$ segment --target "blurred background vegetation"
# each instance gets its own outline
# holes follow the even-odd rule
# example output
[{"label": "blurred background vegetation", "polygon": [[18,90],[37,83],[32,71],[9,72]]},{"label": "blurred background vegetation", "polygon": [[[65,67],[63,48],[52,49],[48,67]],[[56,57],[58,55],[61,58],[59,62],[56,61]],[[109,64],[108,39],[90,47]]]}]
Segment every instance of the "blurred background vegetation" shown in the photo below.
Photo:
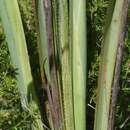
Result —
[{"label": "blurred background vegetation", "polygon": [[[0,130],[30,130],[30,123],[34,117],[27,112],[23,112],[21,106],[20,102],[20,98],[17,87],[15,75],[17,74],[17,70],[12,66],[8,49],[5,39],[5,35],[4,35],[1,23],[0,24]],[[89,91],[88,98],[88,103],[86,103],[88,110],[87,114],[89,127],[89,130],[93,130],[93,125],[95,106],[96,102],[95,98],[97,94],[96,87],[97,89],[97,81],[100,59],[100,54],[101,46],[102,42],[103,30],[105,19],[106,10],[109,5],[109,1],[105,0],[88,0],[86,12],[87,16],[88,41],[88,87],[89,85],[88,93]],[[125,40],[125,46],[122,65],[120,83],[120,89],[118,97],[117,109],[116,114],[116,130],[128,130],[130,127],[130,105],[129,101],[130,97],[130,44],[130,21],[127,21],[127,32]],[[35,19],[34,12],[32,4],[30,0],[18,0],[22,18],[25,34],[26,36],[28,49],[35,83],[40,85],[40,81],[38,57],[36,41],[36,36],[37,36],[35,28]],[[42,103],[42,90],[38,90],[40,102]],[[129,20],[129,15],[127,19]],[[35,62],[35,64],[32,63]],[[130,11],[129,14],[130,16]]]}]

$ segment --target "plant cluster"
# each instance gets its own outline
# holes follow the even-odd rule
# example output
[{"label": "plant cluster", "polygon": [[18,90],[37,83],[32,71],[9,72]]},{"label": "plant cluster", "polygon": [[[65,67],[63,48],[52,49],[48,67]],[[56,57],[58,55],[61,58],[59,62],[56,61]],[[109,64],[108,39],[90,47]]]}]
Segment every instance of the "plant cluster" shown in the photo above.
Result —
[{"label": "plant cluster", "polygon": [[[37,0],[42,3],[35,3],[35,0],[32,1],[28,0],[18,0],[19,7],[20,11],[24,30],[24,34],[26,38],[27,47],[31,69],[31,72],[33,77],[36,95],[38,95],[39,102],[36,104],[40,105],[40,110],[42,114],[42,121],[44,129],[56,129],[61,122],[56,121],[57,119],[62,120],[65,124],[61,127],[67,130],[73,130],[75,124],[75,129],[78,130],[82,127],[84,130],[85,126],[85,122],[82,120],[86,117],[81,114],[85,114],[84,108],[87,106],[88,111],[87,111],[86,115],[89,119],[87,122],[89,130],[92,130],[94,125],[94,117],[97,101],[96,99],[99,93],[97,88],[98,84],[99,68],[101,61],[101,51],[104,40],[104,36],[106,29],[104,32],[104,26],[107,21],[106,17],[107,13],[107,8],[112,4],[111,1],[105,0],[88,0],[87,3],[86,13],[87,19],[87,38],[88,43],[87,48],[87,60],[88,64],[87,68],[88,72],[87,87],[87,101],[81,102],[80,101],[78,96],[76,96],[76,90],[79,86],[84,85],[84,82],[78,82],[77,78],[85,79],[77,75],[83,74],[81,70],[78,71],[78,67],[70,66],[80,62],[77,58],[84,58],[79,56],[75,56],[78,53],[83,49],[78,46],[78,42],[83,39],[76,39],[80,34],[74,27],[76,26],[77,26],[75,20],[72,24],[76,25],[72,28],[76,30],[74,31],[73,40],[67,34],[72,32],[71,30],[72,22],[70,18],[72,15],[69,11],[72,9],[67,7],[73,3],[70,2],[69,4],[64,0],[64,3],[60,3],[60,0],[52,0],[52,22],[54,39],[53,52],[52,49],[52,45],[46,46],[45,39],[48,40],[48,36],[45,38],[46,28],[50,29],[45,19],[47,12],[43,14],[42,0]],[[30,110],[29,111],[23,111],[21,104],[21,96],[19,92],[19,88],[17,82],[18,69],[14,67],[11,61],[9,50],[7,46],[6,37],[0,20],[0,130],[29,130],[33,128],[37,129],[38,122],[41,126],[39,115],[39,110],[35,107],[35,103],[30,104]],[[115,120],[115,130],[128,130],[130,127],[130,107],[129,103],[130,95],[130,60],[129,56],[130,52],[130,35],[129,37],[130,30],[129,19],[126,26],[127,31],[126,32],[125,45],[121,70],[121,75],[119,85],[120,89],[117,102]],[[75,45],[69,47],[67,43],[68,39],[75,42]],[[47,84],[50,87],[48,91],[49,91],[53,99],[49,99],[49,95],[46,89]],[[74,90],[71,88],[72,84],[73,84],[78,86]],[[60,102],[56,95],[58,91],[62,95],[58,95],[60,98]],[[60,113],[55,106],[60,104]],[[70,58],[75,55],[74,60],[70,62]],[[40,53],[45,49],[49,52]],[[78,122],[78,118],[80,118],[81,123]],[[76,20],[82,24],[81,20]],[[83,110],[78,113],[78,109]],[[72,97],[74,102],[71,104]],[[76,80],[72,83],[73,78]],[[41,28],[45,28],[44,32]],[[57,90],[57,86],[61,86]],[[82,94],[84,94],[84,90],[82,90]],[[71,94],[73,90],[73,92],[73,98]],[[54,100],[54,104],[50,101]],[[73,15],[76,16],[76,11]],[[31,96],[29,94],[29,101]],[[128,12],[128,18],[130,13]],[[79,100],[79,103],[75,102]],[[58,101],[57,105],[55,101]],[[33,107],[34,104],[34,109],[31,110]],[[75,4],[76,8],[78,6]],[[52,110],[52,105],[54,110]],[[60,115],[55,115],[55,113]],[[42,48],[41,50],[38,48]],[[71,49],[75,49],[72,51]],[[73,111],[71,111],[73,107]]]}]

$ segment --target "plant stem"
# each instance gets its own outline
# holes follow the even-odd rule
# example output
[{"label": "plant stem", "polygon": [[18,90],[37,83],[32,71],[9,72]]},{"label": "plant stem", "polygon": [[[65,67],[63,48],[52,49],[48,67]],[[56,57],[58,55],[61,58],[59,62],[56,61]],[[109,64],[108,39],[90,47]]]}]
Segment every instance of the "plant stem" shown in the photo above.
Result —
[{"label": "plant stem", "polygon": [[119,42],[122,29],[124,25],[123,21],[124,19],[123,15],[124,5],[129,0],[116,0],[114,5],[113,8],[114,9],[113,12],[112,17],[108,19],[109,23],[108,24],[108,28],[104,31],[106,31],[104,39],[104,46],[102,50],[101,61],[99,76],[98,83],[98,91],[96,108],[95,115],[95,119],[94,130],[108,130],[109,111],[110,105],[112,84],[114,76],[114,72],[116,60],[116,58]]},{"label": "plant stem", "polygon": [[87,71],[87,49],[86,36],[87,38],[86,29],[86,0],[73,0],[71,4],[72,11],[71,15],[72,19],[72,24],[73,22],[72,28],[73,32],[72,33],[72,57],[73,61],[72,65],[73,73],[73,89],[74,107],[74,114],[75,126],[75,130],[86,130],[86,89]]},{"label": "plant stem", "polygon": [[124,5],[123,14],[123,18],[122,18],[124,22],[122,24],[123,28],[122,26],[122,32],[121,30],[120,36],[118,48],[116,60],[115,71],[113,82],[112,88],[112,92],[111,101],[109,115],[109,125],[108,130],[114,130],[115,115],[116,107],[117,100],[118,94],[120,88],[119,87],[120,74],[121,70],[121,66],[123,55],[124,47],[124,43],[126,31],[126,23],[128,11],[128,1],[126,1]]},{"label": "plant stem", "polygon": [[6,38],[8,45],[11,57],[12,62],[15,68],[18,69],[18,73],[16,76],[18,81],[18,85],[21,97],[21,103],[24,110],[29,111],[32,115],[37,114],[37,118],[35,119],[35,123],[32,124],[32,129],[41,130],[43,130],[43,124],[42,124],[40,112],[38,104],[39,104],[38,99],[37,99],[34,87],[29,60],[26,43],[24,32],[21,19],[20,13],[18,5],[17,0],[9,1],[11,0],[0,0],[0,14],[2,21],[2,22],[6,36]]}]

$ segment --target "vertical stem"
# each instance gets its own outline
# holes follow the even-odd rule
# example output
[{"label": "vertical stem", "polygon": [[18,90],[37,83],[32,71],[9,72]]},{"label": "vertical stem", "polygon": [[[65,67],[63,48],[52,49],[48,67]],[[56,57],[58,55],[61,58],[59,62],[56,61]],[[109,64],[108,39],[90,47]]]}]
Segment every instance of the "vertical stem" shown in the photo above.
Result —
[{"label": "vertical stem", "polygon": [[32,124],[32,129],[41,130],[43,130],[43,125],[41,120],[40,109],[39,111],[38,100],[35,91],[33,81],[33,77],[32,77],[30,65],[29,60],[26,43],[24,32],[21,19],[20,13],[18,5],[17,0],[9,1],[11,0],[0,0],[0,14],[2,21],[2,22],[6,36],[7,41],[11,57],[12,62],[14,66],[14,67],[18,69],[18,73],[16,76],[18,81],[18,85],[21,96],[21,103],[24,110],[29,111],[32,116],[36,113],[37,113],[38,117],[36,117],[35,122],[36,123]]},{"label": "vertical stem", "polygon": [[53,8],[53,26],[55,38],[55,50],[57,54],[57,57],[59,57],[59,67],[60,67],[59,71],[60,81],[61,79],[60,93],[62,100],[62,104],[61,102],[62,108],[62,117],[63,129],[66,130],[74,130],[74,125],[73,106],[73,99],[72,80],[72,74],[71,65],[72,61],[71,56],[71,47],[69,39],[70,35],[69,37],[69,10],[68,6],[69,6],[68,0],[53,0],[53,4],[52,2]]},{"label": "vertical stem", "polygon": [[123,16],[122,21],[123,19],[122,27],[123,25],[122,30],[122,32],[121,30],[120,36],[118,48],[116,60],[115,70],[113,82],[112,87],[112,92],[111,101],[109,115],[109,119],[108,130],[114,130],[115,115],[116,107],[117,100],[119,89],[119,85],[120,87],[119,82],[120,78],[121,66],[123,56],[124,44],[125,37],[126,31],[126,23],[128,12],[128,10],[129,0],[127,0],[124,4],[123,14],[122,18]]},{"label": "vertical stem", "polygon": [[72,49],[73,65],[72,70],[73,68],[73,87],[74,105],[74,110],[75,126],[75,130],[85,130],[86,128],[86,86],[87,72],[86,67],[87,61],[86,63],[87,57],[87,49],[86,36],[87,38],[86,31],[86,0],[73,0],[71,7],[72,7],[72,21],[73,25],[72,30],[73,30],[72,35],[73,39],[72,40]]},{"label": "vertical stem", "polygon": [[102,50],[101,63],[99,75],[98,86],[97,105],[96,103],[95,119],[94,130],[107,130],[108,128],[109,110],[110,106],[111,94],[112,84],[114,76],[115,63],[116,61],[117,49],[119,44],[120,36],[123,26],[123,16],[124,4],[129,0],[116,0],[114,7],[114,12],[113,10],[112,18],[108,20],[110,21],[108,27],[105,34],[104,42],[104,46]]}]

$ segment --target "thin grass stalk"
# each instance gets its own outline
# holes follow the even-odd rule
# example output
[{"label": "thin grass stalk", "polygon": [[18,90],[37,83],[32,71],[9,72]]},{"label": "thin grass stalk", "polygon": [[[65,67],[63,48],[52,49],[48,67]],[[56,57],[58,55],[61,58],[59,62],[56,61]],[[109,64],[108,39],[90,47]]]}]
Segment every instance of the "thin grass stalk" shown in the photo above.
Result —
[{"label": "thin grass stalk", "polygon": [[120,78],[121,68],[123,57],[124,48],[125,44],[125,38],[127,30],[127,18],[128,14],[129,0],[127,0],[125,3],[123,9],[124,7],[123,12],[123,18],[122,18],[124,22],[122,22],[122,26],[123,26],[121,34],[120,32],[120,37],[119,41],[117,54],[115,68],[114,76],[112,86],[112,90],[111,101],[109,111],[109,119],[108,130],[114,130],[115,125],[116,109],[117,99],[119,91],[119,85],[120,87],[119,82]]},{"label": "thin grass stalk", "polygon": [[42,80],[45,80],[44,85],[44,87],[47,93],[49,105],[50,111],[49,120],[51,129],[55,129],[56,130],[61,129],[61,108],[59,94],[59,84],[57,78],[57,69],[56,64],[55,51],[53,41],[52,21],[52,13],[51,9],[52,9],[51,5],[51,1],[49,0],[48,1],[38,0],[38,15],[39,33],[39,52],[41,68],[45,75],[44,79]]},{"label": "thin grass stalk", "polygon": [[65,123],[64,112],[63,101],[62,86],[61,88],[62,84],[61,67],[61,55],[60,50],[61,52],[60,47],[59,37],[58,24],[58,14],[57,16],[58,12],[58,1],[56,0],[52,0],[51,5],[52,3],[52,17],[53,21],[52,19],[53,27],[53,40],[54,42],[53,43],[55,56],[55,60],[57,63],[56,62],[57,73],[56,71],[57,76],[57,80],[59,88],[59,96],[60,100],[61,116],[61,130],[64,129],[65,129]]},{"label": "thin grass stalk", "polygon": [[51,83],[50,79],[51,81],[50,75],[49,60],[48,48],[47,43],[46,24],[45,12],[44,8],[44,4],[43,0],[38,0],[37,4],[38,4],[37,10],[38,16],[39,33],[39,43],[38,48],[39,52],[40,62],[42,69],[44,69],[46,77],[49,83],[50,81]]},{"label": "thin grass stalk", "polygon": [[[47,83],[48,81],[50,85],[51,79],[50,73],[49,60],[49,56],[48,52],[47,39],[46,24],[45,12],[44,8],[44,4],[43,0],[35,0],[36,15],[37,21],[36,19],[37,24],[38,40],[38,49],[39,55],[40,65],[40,69],[42,80],[43,85],[44,89],[43,87],[44,91],[46,88],[45,83],[46,85],[46,81],[44,80],[47,80]],[[54,130],[54,126],[53,121],[50,110],[50,105],[45,105],[46,109],[49,109],[49,115],[47,115],[47,116],[49,123],[50,126],[49,127],[53,130]],[[49,104],[48,102],[45,104]]]},{"label": "thin grass stalk", "polygon": [[124,16],[123,15],[124,6],[128,0],[116,0],[115,3],[114,5],[113,3],[113,13],[111,18],[107,20],[109,20],[110,21],[108,25],[109,25],[106,31],[104,41],[104,46],[102,50],[101,61],[99,76],[98,83],[97,103],[96,107],[95,116],[94,130],[108,130],[109,126],[108,127],[109,112],[111,96],[111,90],[114,74],[115,65],[116,59],[117,49],[120,41],[120,37],[123,29]]},{"label": "thin grass stalk", "polygon": [[17,71],[18,73],[16,76],[18,81],[18,85],[21,97],[21,103],[24,110],[29,111],[32,115],[33,117],[35,112],[36,112],[38,117],[36,117],[35,123],[31,125],[33,126],[32,129],[41,130],[43,130],[43,125],[41,119],[40,113],[38,105],[38,100],[35,93],[33,82],[33,80],[30,67],[29,60],[26,43],[24,33],[22,24],[21,19],[20,13],[18,5],[17,0],[9,1],[11,0],[0,0],[0,15],[6,36],[6,38],[8,45],[11,57],[12,62],[14,66],[14,67],[18,69]]},{"label": "thin grass stalk", "polygon": [[73,73],[73,87],[74,105],[74,114],[75,126],[75,130],[86,130],[86,86],[87,72],[86,67],[87,69],[87,47],[86,36],[87,38],[86,31],[86,0],[73,0],[70,5],[72,9],[72,24],[73,22],[72,28],[73,32],[72,33],[72,51],[73,67],[72,65]]},{"label": "thin grass stalk", "polygon": [[60,60],[61,68],[60,79],[62,83],[61,84],[60,89],[62,101],[61,106],[62,104],[63,128],[65,130],[74,130],[74,123],[73,106],[73,98],[72,81],[72,74],[71,65],[72,61],[71,56],[71,44],[69,40],[69,19],[69,4],[68,0],[53,0],[53,4],[52,2],[53,8],[53,25],[55,37],[57,36],[57,39],[55,39],[55,46],[57,53],[58,56]]},{"label": "thin grass stalk", "polygon": [[65,126],[65,130],[74,130],[74,119],[73,96],[72,79],[72,72],[71,65],[72,61],[71,54],[71,43],[69,37],[70,39],[69,32],[69,5],[68,0],[63,0],[61,1],[59,0],[59,41],[61,48],[61,60],[62,82],[62,88],[64,111]]}]

